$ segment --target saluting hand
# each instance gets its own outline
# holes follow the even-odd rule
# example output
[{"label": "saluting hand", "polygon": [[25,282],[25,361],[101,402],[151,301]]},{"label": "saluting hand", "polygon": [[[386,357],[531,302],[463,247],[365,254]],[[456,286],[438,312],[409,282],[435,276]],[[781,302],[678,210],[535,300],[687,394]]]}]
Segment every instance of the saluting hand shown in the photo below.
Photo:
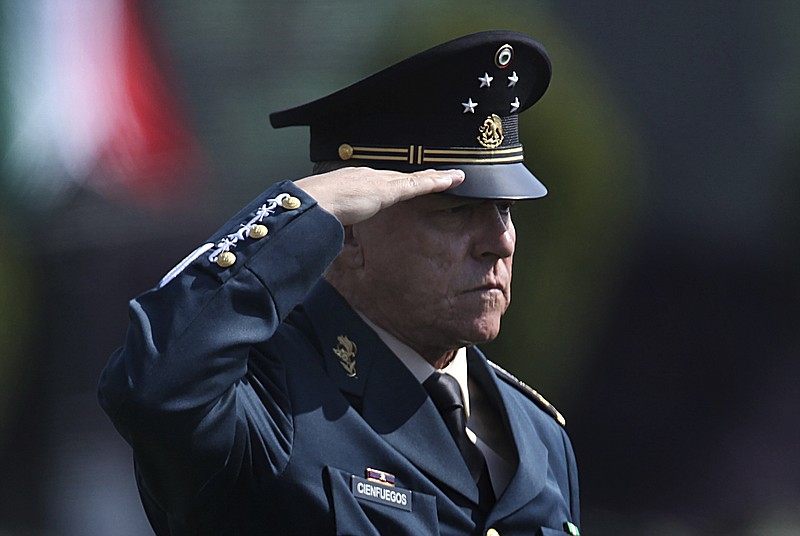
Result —
[{"label": "saluting hand", "polygon": [[335,216],[344,225],[351,225],[366,220],[382,210],[399,202],[427,194],[445,191],[458,185],[464,180],[464,173],[460,170],[428,170],[408,173],[386,170],[377,170],[365,167],[349,167],[297,180],[295,184],[314,198],[320,206]]}]

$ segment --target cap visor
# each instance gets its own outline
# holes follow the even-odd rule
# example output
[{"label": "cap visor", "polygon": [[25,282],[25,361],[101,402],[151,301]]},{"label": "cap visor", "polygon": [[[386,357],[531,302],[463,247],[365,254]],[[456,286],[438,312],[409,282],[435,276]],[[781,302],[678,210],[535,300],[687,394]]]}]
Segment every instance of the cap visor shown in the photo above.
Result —
[{"label": "cap visor", "polygon": [[547,194],[547,189],[521,162],[511,164],[479,165],[461,165],[451,166],[463,170],[465,174],[464,182],[446,193],[463,197],[493,199],[511,199],[516,200],[540,198]]}]

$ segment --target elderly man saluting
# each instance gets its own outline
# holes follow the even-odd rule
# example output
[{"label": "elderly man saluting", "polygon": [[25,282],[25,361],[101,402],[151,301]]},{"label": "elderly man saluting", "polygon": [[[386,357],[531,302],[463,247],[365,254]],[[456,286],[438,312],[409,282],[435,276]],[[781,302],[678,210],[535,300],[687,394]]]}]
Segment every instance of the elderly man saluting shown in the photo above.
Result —
[{"label": "elderly man saluting", "polygon": [[492,30],[467,36],[425,51],[327,97],[271,116],[273,126],[310,125],[315,176],[274,184],[164,277],[158,286],[130,302],[130,326],[124,346],[112,356],[98,388],[101,403],[133,450],[142,502],[156,534],[532,535],[579,534],[578,472],[561,415],[537,393],[493,363],[473,345],[495,339],[511,297],[512,262],[516,237],[510,210],[516,200],[542,197],[547,190],[523,165],[517,115],[540,99],[550,81],[550,64],[543,46],[524,34]]}]

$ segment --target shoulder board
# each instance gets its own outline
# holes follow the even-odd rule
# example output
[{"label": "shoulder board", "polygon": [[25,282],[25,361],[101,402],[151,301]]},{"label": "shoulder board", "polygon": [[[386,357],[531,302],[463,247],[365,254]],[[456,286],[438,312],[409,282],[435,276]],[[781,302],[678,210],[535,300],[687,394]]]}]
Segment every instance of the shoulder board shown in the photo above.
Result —
[{"label": "shoulder board", "polygon": [[487,360],[489,364],[494,370],[497,376],[518,389],[537,405],[550,415],[563,427],[566,425],[566,421],[562,414],[557,409],[535,390],[509,372],[504,369],[495,363]]}]

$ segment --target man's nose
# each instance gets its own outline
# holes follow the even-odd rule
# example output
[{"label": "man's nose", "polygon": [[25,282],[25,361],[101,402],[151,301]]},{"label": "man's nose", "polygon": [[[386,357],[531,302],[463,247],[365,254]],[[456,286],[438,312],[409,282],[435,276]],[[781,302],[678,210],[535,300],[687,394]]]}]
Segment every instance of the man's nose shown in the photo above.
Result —
[{"label": "man's nose", "polygon": [[516,236],[510,214],[504,211],[501,205],[488,202],[484,210],[479,211],[480,216],[473,227],[475,233],[474,248],[475,255],[479,257],[489,256],[499,258],[504,258],[512,256],[515,250]]}]

